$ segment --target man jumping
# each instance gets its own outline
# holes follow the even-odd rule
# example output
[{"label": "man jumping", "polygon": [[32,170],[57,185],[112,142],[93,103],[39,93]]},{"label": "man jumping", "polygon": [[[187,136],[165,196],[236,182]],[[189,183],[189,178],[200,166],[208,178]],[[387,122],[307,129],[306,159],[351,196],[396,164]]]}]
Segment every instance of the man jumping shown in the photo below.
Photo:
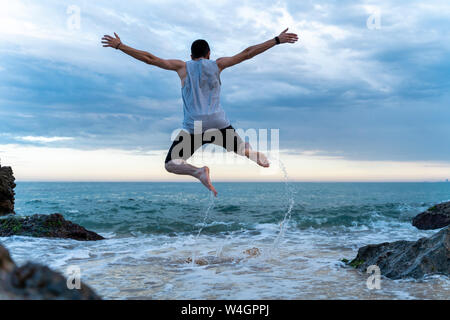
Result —
[{"label": "man jumping", "polygon": [[206,40],[197,40],[192,43],[191,50],[191,61],[185,61],[173,59],[161,59],[150,53],[124,45],[118,35],[114,33],[115,37],[105,35],[102,39],[103,47],[112,47],[148,64],[156,66],[166,70],[176,71],[181,81],[184,116],[183,128],[170,148],[165,161],[165,167],[167,171],[175,174],[192,176],[198,179],[217,197],[217,192],[211,182],[208,166],[199,168],[185,162],[196,150],[205,144],[212,143],[246,157],[263,167],[269,167],[269,163],[265,155],[252,149],[248,143],[244,143],[230,123],[220,103],[220,90],[221,86],[220,73],[225,69],[250,59],[278,44],[287,43],[295,43],[299,37],[293,33],[287,33],[287,28],[279,36],[257,45],[251,46],[240,53],[231,57],[223,57],[214,61],[210,61],[210,48]]}]

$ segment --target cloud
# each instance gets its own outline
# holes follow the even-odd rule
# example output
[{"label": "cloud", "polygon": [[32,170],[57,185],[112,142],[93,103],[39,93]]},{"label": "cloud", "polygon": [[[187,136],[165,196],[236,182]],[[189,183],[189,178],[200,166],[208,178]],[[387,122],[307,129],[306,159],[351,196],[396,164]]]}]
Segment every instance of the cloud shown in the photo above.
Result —
[{"label": "cloud", "polygon": [[[370,1],[267,1],[136,1],[79,1],[81,28],[73,30],[67,27],[69,2],[49,0],[40,2],[22,1],[9,2],[0,13],[0,73],[0,117],[5,120],[0,127],[0,143],[18,143],[14,137],[76,137],[76,139],[54,141],[58,146],[89,150],[108,148],[127,150],[165,150],[170,146],[170,134],[182,124],[182,102],[180,98],[180,81],[176,74],[148,66],[114,50],[101,48],[100,39],[103,34],[117,32],[125,43],[165,58],[189,59],[189,46],[196,38],[206,38],[211,45],[213,58],[232,55],[251,45],[270,39],[286,27],[300,35],[298,44],[279,46],[222,73],[222,103],[235,128],[279,128],[281,148],[292,150],[320,150],[321,155],[328,155],[356,161],[450,161],[450,136],[448,103],[450,99],[450,36],[448,32],[450,5],[447,1],[385,1],[376,4]],[[375,9],[381,12],[381,29],[369,31],[365,22]],[[20,143],[40,143],[22,139]]]},{"label": "cloud", "polygon": [[24,141],[32,142],[47,143],[56,142],[73,140],[75,138],[69,137],[52,137],[34,136],[26,136],[22,137],[16,137],[16,139]]}]

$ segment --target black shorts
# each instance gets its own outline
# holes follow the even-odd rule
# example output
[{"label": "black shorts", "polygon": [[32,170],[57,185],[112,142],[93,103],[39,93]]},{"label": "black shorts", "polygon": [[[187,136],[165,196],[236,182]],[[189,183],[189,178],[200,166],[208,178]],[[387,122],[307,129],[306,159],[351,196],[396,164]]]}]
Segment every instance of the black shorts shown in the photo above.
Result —
[{"label": "black shorts", "polygon": [[182,130],[177,136],[169,150],[165,160],[165,164],[172,160],[179,159],[186,160],[193,155],[196,150],[206,144],[211,143],[223,147],[229,152],[233,151],[234,152],[243,155],[245,148],[245,143],[237,133],[231,125],[222,129],[211,129],[207,130],[201,134],[192,134]]}]

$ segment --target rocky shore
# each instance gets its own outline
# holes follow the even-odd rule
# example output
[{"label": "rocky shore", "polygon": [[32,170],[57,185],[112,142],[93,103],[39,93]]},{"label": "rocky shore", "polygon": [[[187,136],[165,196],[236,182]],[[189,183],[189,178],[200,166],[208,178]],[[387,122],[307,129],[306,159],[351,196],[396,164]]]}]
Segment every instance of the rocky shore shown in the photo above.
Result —
[{"label": "rocky shore", "polygon": [[11,167],[2,167],[0,164],[0,216],[10,215],[9,216],[0,218],[0,237],[6,237],[15,235],[37,237],[60,238],[68,238],[83,241],[102,240],[104,238],[96,233],[88,230],[81,226],[64,219],[62,215],[58,213],[47,215],[38,214],[31,216],[13,216],[14,212],[14,207],[15,195],[14,188],[16,187],[15,180]]},{"label": "rocky shore", "polygon": [[445,203],[438,204],[430,208],[413,218],[412,224],[419,229],[424,230],[429,230],[441,228],[450,225],[450,202],[443,202]]},{"label": "rocky shore", "polygon": [[418,279],[428,275],[433,275],[438,274],[450,276],[450,226],[428,238],[422,238],[417,241],[399,241],[365,246],[359,249],[356,258],[349,264],[362,271],[365,271],[369,265],[376,265],[380,268],[381,274],[391,279],[410,278]]},{"label": "rocky shore", "polygon": [[436,205],[421,213],[413,219],[412,224],[419,229],[436,229],[446,227],[429,238],[422,238],[416,241],[398,241],[394,242],[369,245],[359,248],[356,258],[348,263],[349,265],[362,271],[366,271],[368,266],[375,265],[379,267],[382,275],[393,279],[410,278],[420,279],[426,275],[433,275],[437,274],[450,276],[450,202],[440,204]]},{"label": "rocky shore", "polygon": [[0,216],[8,214],[14,213],[14,195],[15,197],[14,189],[16,185],[14,176],[11,167],[2,167],[0,164]]},{"label": "rocky shore", "polygon": [[[11,258],[7,249],[0,244],[0,300],[8,299],[19,300],[25,299],[38,300],[43,299],[74,300],[95,300],[100,298],[87,284],[81,283],[80,289],[69,289],[67,279],[59,273],[52,270],[46,266],[30,262],[18,267]],[[35,237],[60,238],[68,238],[83,241],[100,240],[105,239],[96,233],[65,219],[61,214],[54,214],[46,215],[38,214],[31,216],[14,216],[14,196],[15,180],[11,167],[0,167],[0,216],[5,216],[0,218],[0,237],[5,237],[17,235]]]},{"label": "rocky shore", "polygon": [[61,214],[55,213],[56,214],[46,215],[38,214],[31,216],[11,216],[0,219],[0,237],[4,237],[16,235],[35,237],[58,238],[68,238],[83,241],[103,240],[104,238],[96,233],[88,230],[81,226],[65,219]]},{"label": "rocky shore", "polygon": [[11,258],[7,249],[0,244],[0,300],[46,300],[50,299],[61,300],[97,300],[102,299],[88,286],[81,281],[79,289],[69,289],[68,280],[62,275],[45,266],[38,264],[29,262],[19,267],[15,263]]}]

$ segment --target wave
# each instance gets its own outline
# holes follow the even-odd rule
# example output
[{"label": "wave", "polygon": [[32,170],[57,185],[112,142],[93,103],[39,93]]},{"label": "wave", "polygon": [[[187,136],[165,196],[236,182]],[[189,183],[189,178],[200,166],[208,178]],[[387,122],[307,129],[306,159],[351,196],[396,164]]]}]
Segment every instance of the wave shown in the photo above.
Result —
[{"label": "wave", "polygon": [[[62,213],[67,219],[91,229],[101,232],[113,232],[123,236],[136,232],[147,234],[162,234],[195,233],[199,228],[204,217],[205,203],[199,203],[181,204],[176,202],[168,203],[161,201],[148,202],[135,199],[125,205],[120,201],[103,202],[102,204],[79,206],[77,208],[60,206],[54,211]],[[411,204],[396,202],[388,202],[383,204],[343,205],[325,206],[321,207],[302,204],[295,204],[291,211],[290,228],[303,229],[311,228],[318,229],[324,229],[338,227],[364,227],[371,228],[379,222],[392,223],[409,223],[414,216],[427,208],[428,204],[423,203]],[[242,229],[255,230],[255,226],[259,224],[270,224],[279,225],[288,209],[286,205],[280,207],[268,204],[260,207],[256,207],[246,204],[220,204],[212,208],[206,221],[202,232],[209,234],[237,231]],[[32,206],[42,211],[42,206]]]},{"label": "wave", "polygon": [[[290,193],[286,192],[285,183],[224,184],[220,185],[222,197],[218,198],[207,218],[203,232],[207,234],[214,234],[246,230],[254,231],[257,224],[271,224],[279,226],[285,218],[286,212],[290,213],[289,228],[300,230],[308,229],[351,228],[358,227],[370,229],[380,223],[395,225],[399,223],[408,224],[414,216],[440,200],[448,197],[447,185],[412,184],[289,184]],[[44,192],[35,185],[29,186],[19,183],[19,193],[16,204],[18,214],[27,215],[37,213],[62,213],[67,219],[99,232],[113,232],[119,236],[125,236],[133,233],[174,235],[180,233],[195,234],[203,220],[208,202],[201,184],[174,184],[69,184],[50,192]],[[289,193],[294,201],[294,205],[290,211]],[[53,185],[43,184],[45,190],[50,190]]]}]

